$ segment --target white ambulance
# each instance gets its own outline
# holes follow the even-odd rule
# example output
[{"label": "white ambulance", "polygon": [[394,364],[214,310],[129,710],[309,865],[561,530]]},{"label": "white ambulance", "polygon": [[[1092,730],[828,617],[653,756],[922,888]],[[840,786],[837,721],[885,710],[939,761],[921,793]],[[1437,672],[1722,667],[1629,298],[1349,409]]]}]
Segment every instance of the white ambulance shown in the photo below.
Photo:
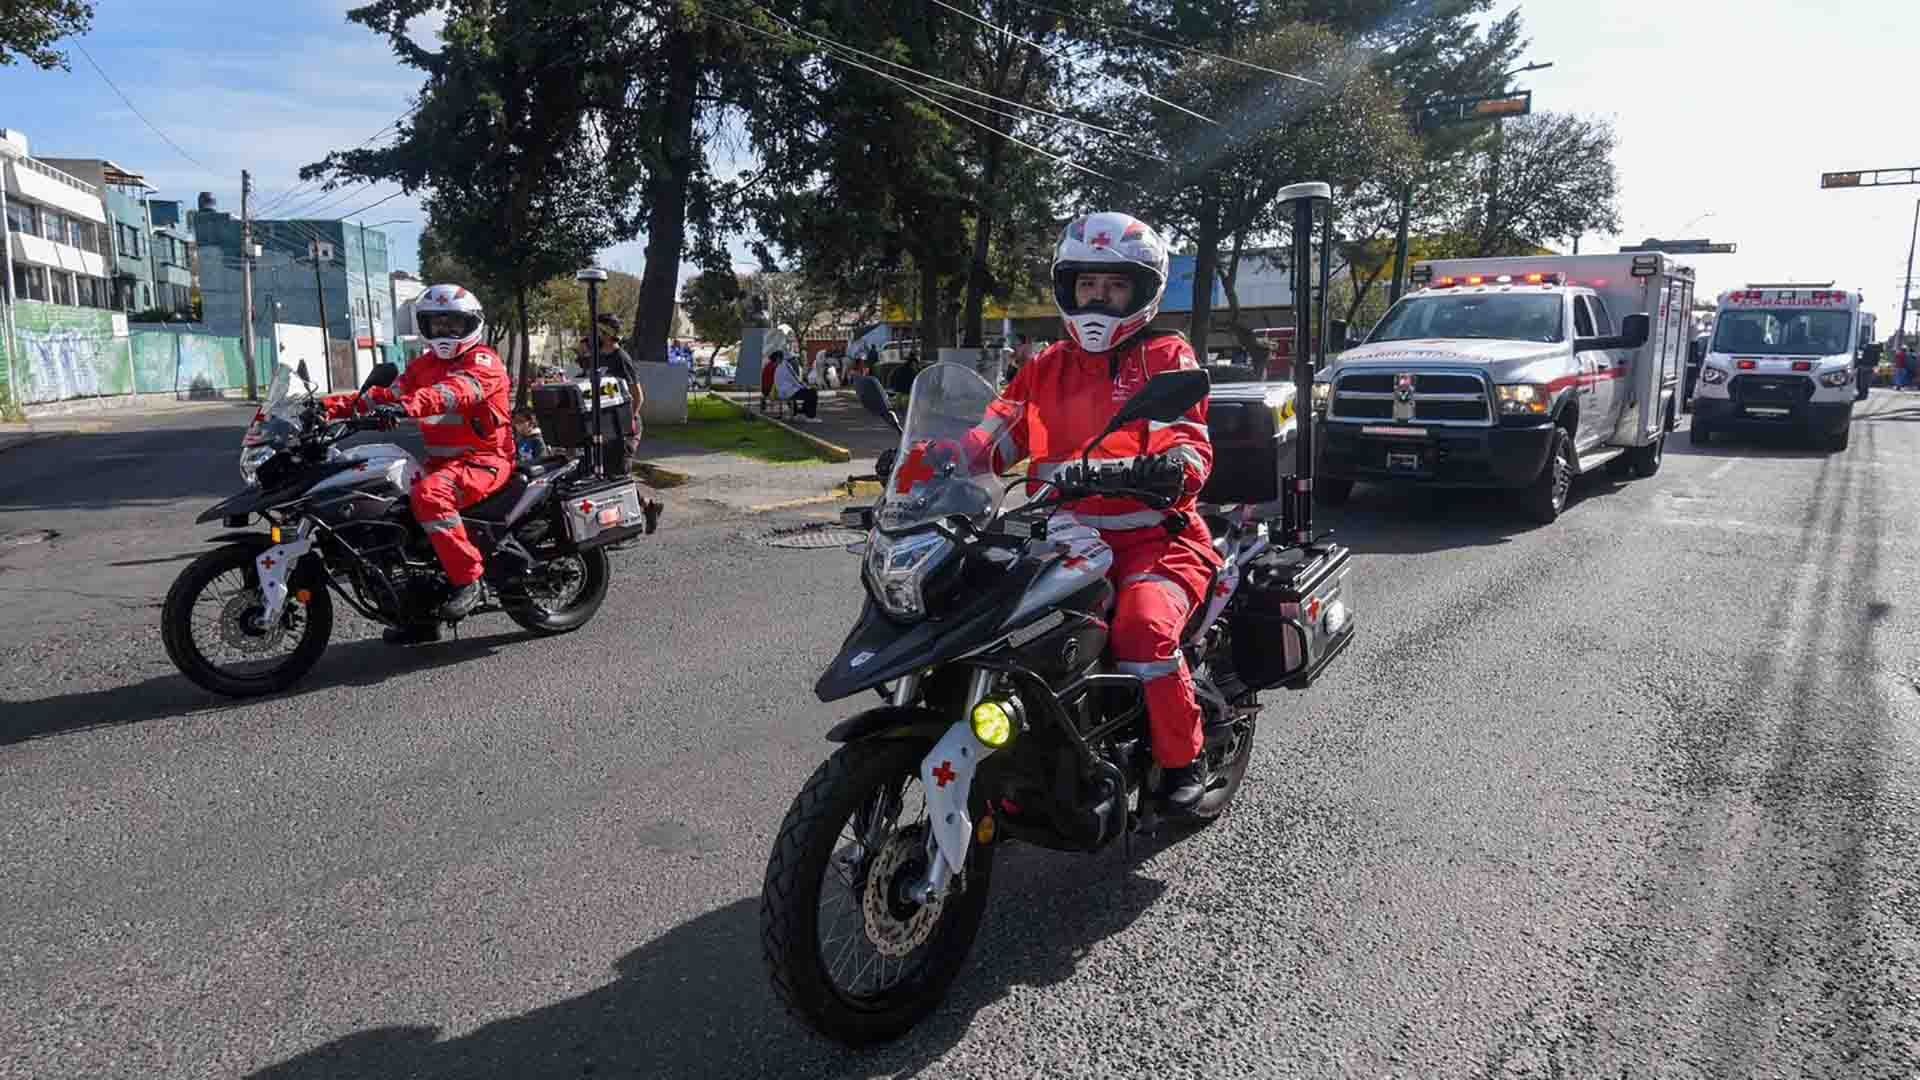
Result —
[{"label": "white ambulance", "polygon": [[1861,311],[1862,297],[1858,290],[1833,289],[1830,282],[1816,285],[1752,284],[1720,294],[1714,329],[1695,387],[1692,440],[1696,445],[1709,443],[1715,433],[1781,429],[1807,432],[1832,452],[1846,449],[1849,442],[1853,404],[1858,393],[1856,365],[1872,343],[1872,316]]},{"label": "white ambulance", "polygon": [[1341,352],[1315,390],[1315,410],[1324,410],[1315,487],[1321,501],[1336,504],[1347,499],[1356,481],[1513,489],[1523,509],[1537,521],[1552,522],[1565,507],[1573,477],[1604,465],[1650,477],[1660,467],[1666,433],[1676,425],[1694,283],[1694,270],[1658,253],[1436,260],[1414,264],[1410,280],[1417,287],[1388,311],[1362,344]]}]

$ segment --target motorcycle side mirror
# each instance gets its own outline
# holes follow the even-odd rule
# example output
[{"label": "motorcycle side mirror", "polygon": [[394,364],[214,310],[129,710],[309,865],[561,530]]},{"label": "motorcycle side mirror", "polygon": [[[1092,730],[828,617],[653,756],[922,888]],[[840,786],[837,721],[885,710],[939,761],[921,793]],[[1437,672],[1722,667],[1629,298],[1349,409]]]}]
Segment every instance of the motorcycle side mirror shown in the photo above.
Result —
[{"label": "motorcycle side mirror", "polygon": [[1211,387],[1211,378],[1204,368],[1196,368],[1158,374],[1124,404],[1113,419],[1110,430],[1116,430],[1128,423],[1143,419],[1165,423],[1175,421],[1207,397]]},{"label": "motorcycle side mirror", "polygon": [[373,387],[389,387],[396,381],[399,375],[399,369],[393,362],[382,361],[373,367],[361,388],[362,392]]},{"label": "motorcycle side mirror", "polygon": [[872,376],[863,376],[854,381],[856,392],[862,404],[868,411],[886,419],[897,432],[902,429],[902,424],[889,405],[885,391],[879,380]]}]

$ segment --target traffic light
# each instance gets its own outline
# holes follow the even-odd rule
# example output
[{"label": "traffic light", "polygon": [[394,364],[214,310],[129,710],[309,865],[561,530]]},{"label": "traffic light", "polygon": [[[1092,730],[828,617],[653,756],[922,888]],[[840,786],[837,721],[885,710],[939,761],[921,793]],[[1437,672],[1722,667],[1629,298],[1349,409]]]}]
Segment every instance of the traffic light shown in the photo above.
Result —
[{"label": "traffic light", "polygon": [[1473,105],[1473,112],[1476,117],[1486,118],[1524,115],[1530,113],[1530,94],[1512,97],[1483,100]]}]

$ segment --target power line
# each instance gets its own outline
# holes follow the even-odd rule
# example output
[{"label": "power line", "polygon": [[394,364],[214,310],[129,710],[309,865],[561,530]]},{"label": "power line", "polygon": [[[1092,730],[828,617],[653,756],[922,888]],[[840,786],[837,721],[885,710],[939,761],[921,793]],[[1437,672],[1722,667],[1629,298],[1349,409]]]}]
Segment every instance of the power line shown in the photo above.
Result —
[{"label": "power line", "polygon": [[[278,194],[265,200],[260,209],[263,212],[283,204],[302,188],[310,186],[317,181],[311,180],[300,180]],[[416,103],[374,134],[356,145],[355,149],[366,146],[378,139],[389,131],[397,129],[401,123],[420,109],[423,103]]]},{"label": "power line", "polygon": [[[952,5],[943,0],[932,0],[938,5],[1004,35],[1009,38],[1057,57],[1063,61],[1083,70],[1090,70],[1064,54],[1063,50],[1049,48]],[[1091,72],[1127,90],[1205,122],[1217,125],[1217,121],[1144,89],[1133,85],[1120,78],[1096,70]]]},{"label": "power line", "polygon": [[1049,6],[1036,0],[1025,0],[1027,5],[1046,12],[1119,32],[1138,39],[1193,55],[1215,60],[1324,88],[1326,84],[1304,76],[1267,67],[1227,55],[1211,52],[1173,41],[1160,38],[1113,23],[1082,12],[1074,12]]},{"label": "power line", "polygon": [[111,79],[83,45],[76,41],[75,46],[106,83],[137,117],[157,135],[184,158],[203,169],[209,168],[182,148],[146,117],[139,110]]}]

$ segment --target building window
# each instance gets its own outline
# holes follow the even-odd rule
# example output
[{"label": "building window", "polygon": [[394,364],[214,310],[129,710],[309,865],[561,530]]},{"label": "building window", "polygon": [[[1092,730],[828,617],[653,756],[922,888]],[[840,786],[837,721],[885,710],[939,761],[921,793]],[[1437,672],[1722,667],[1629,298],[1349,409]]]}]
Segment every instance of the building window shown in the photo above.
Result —
[{"label": "building window", "polygon": [[23,299],[42,301],[47,299],[46,273],[43,268],[16,263],[15,268],[15,291],[17,296]]},{"label": "building window", "polygon": [[143,283],[139,287],[139,310],[147,310],[153,306],[152,295],[149,286]]},{"label": "building window", "polygon": [[94,279],[85,275],[77,275],[75,279],[75,305],[85,307],[95,307]]},{"label": "building window", "polygon": [[118,245],[118,254],[122,257],[136,259],[143,257],[143,247],[139,230],[134,227],[121,222],[117,225]]},{"label": "building window", "polygon": [[67,220],[64,215],[50,210],[42,209],[40,213],[42,238],[63,244],[68,242]]},{"label": "building window", "polygon": [[37,235],[34,210],[32,206],[9,200],[6,215],[7,228],[11,231],[31,235]]},{"label": "building window", "polygon": [[70,222],[71,245],[82,250],[97,253],[99,249],[97,226],[91,222],[75,219]]},{"label": "building window", "polygon": [[64,305],[71,305],[74,299],[68,274],[53,270],[49,273],[50,285],[50,298],[52,303]]}]

